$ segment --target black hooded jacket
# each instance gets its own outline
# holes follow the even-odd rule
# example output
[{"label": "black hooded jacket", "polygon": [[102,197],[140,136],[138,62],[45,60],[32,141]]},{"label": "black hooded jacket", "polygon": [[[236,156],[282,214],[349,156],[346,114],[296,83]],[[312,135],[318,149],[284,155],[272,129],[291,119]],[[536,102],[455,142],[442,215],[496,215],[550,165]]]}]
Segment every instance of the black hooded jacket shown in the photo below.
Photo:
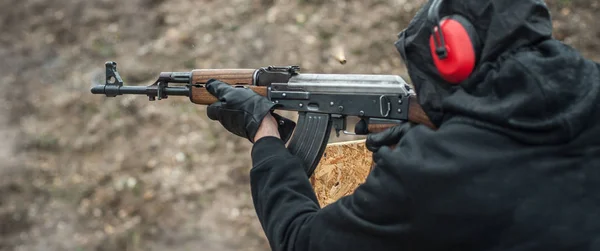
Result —
[{"label": "black hooded jacket", "polygon": [[404,58],[420,102],[431,119],[440,127],[437,131],[419,125],[407,132],[394,149],[384,147],[374,154],[377,165],[364,183],[351,195],[321,209],[300,160],[289,153],[282,141],[273,137],[263,138],[254,144],[252,155],[251,187],[257,213],[273,250],[520,250],[600,250],[600,76],[600,65],[582,57],[577,51],[552,38],[552,25],[548,9],[542,0],[464,0],[443,2],[441,14],[462,14],[474,24],[483,46],[475,71],[468,79],[459,85],[446,84],[437,74],[427,45],[433,23],[427,22],[426,14],[431,1],[419,12],[402,35],[406,53]]}]

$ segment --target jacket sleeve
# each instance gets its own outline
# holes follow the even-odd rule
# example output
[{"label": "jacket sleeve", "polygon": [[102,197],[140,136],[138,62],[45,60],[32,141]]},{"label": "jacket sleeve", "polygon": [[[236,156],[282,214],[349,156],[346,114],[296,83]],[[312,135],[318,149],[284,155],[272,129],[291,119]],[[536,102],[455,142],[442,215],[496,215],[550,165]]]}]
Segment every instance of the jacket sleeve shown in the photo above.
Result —
[{"label": "jacket sleeve", "polygon": [[411,243],[418,239],[413,233],[409,219],[411,204],[397,176],[386,166],[377,166],[362,185],[351,195],[345,197],[321,209],[309,180],[305,173],[302,161],[289,152],[282,141],[274,137],[266,137],[256,142],[252,150],[253,166],[251,173],[251,189],[256,212],[273,250],[312,250],[384,250],[392,248],[398,250],[411,247]]}]

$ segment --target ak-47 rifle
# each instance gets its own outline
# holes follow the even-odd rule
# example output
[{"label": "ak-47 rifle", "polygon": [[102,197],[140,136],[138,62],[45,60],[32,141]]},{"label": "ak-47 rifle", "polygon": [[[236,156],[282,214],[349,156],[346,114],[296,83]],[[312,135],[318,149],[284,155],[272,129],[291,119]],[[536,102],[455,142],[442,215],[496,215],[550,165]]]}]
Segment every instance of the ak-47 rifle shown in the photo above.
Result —
[{"label": "ak-47 rifle", "polygon": [[[106,83],[92,88],[92,94],[104,94],[110,98],[125,94],[136,94],[147,95],[150,101],[165,99],[169,96],[187,96],[193,104],[210,105],[218,100],[205,89],[204,84],[210,79],[217,79],[236,87],[250,89],[277,104],[276,110],[298,111],[299,115],[296,128],[288,146],[289,151],[304,161],[309,177],[313,173],[326,147],[332,127],[339,138],[339,133],[362,135],[381,131],[406,121],[425,125],[434,128],[434,126],[416,101],[414,93],[409,86],[400,76],[392,75],[326,74],[315,74],[299,73],[299,66],[276,67],[272,66],[255,69],[196,69],[189,72],[161,72],[158,79],[150,86],[124,86],[116,67],[116,62],[106,62]],[[360,118],[353,133],[346,132],[347,116],[356,116]]]}]

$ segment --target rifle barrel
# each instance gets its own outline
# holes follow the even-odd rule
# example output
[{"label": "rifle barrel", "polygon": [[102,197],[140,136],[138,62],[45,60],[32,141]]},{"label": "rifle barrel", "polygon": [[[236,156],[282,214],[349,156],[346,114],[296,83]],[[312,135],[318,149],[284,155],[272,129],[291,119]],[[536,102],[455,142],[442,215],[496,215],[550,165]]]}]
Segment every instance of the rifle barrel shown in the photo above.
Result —
[{"label": "rifle barrel", "polygon": [[[94,86],[91,90],[92,94],[104,94],[108,96],[111,96],[127,94],[150,95],[157,95],[157,89],[153,88],[149,88],[146,86],[129,86],[103,85]],[[191,90],[187,87],[165,87],[163,92],[167,95],[176,96],[189,96]]]}]

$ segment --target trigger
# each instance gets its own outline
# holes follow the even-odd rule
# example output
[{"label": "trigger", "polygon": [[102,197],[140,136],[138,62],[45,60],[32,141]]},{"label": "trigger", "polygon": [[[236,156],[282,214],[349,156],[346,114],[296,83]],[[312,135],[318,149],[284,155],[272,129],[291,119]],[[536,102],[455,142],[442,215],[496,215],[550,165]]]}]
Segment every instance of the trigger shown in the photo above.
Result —
[{"label": "trigger", "polygon": [[331,114],[332,126],[336,132],[336,137],[338,137],[340,136],[340,132],[343,131],[345,132],[346,128],[346,117],[342,115],[333,114],[332,116]]}]

